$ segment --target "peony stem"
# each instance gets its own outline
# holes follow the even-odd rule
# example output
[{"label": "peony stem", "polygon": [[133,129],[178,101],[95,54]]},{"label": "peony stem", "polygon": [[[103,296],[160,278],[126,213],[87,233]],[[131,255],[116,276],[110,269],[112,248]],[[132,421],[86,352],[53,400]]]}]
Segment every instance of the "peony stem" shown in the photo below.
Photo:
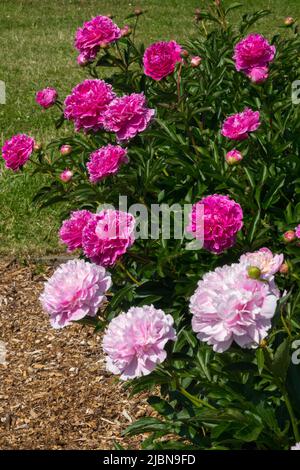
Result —
[{"label": "peony stem", "polygon": [[127,275],[137,286],[141,286],[141,283],[132,275],[131,274],[122,263],[123,262],[119,261],[118,264],[121,268]]}]

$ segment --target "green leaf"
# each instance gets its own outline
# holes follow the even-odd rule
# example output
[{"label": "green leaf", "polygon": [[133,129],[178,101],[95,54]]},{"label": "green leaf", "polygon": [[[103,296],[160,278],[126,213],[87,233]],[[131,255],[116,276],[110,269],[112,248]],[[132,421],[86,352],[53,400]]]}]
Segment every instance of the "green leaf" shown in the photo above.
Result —
[{"label": "green leaf", "polygon": [[256,351],[256,355],[258,370],[260,375],[261,375],[264,368],[264,352],[262,348],[258,348]]},{"label": "green leaf", "polygon": [[291,361],[290,352],[290,339],[286,338],[279,346],[276,351],[274,355],[274,358],[272,362],[272,370],[275,376],[282,379],[285,382],[289,366]]}]

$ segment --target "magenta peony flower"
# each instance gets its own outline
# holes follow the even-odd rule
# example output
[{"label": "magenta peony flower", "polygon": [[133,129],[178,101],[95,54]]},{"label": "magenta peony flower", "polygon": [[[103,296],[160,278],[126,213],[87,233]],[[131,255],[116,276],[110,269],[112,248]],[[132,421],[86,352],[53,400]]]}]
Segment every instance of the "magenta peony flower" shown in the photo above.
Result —
[{"label": "magenta peony flower", "polygon": [[245,74],[251,79],[251,80],[253,83],[257,83],[258,84],[264,82],[268,77],[268,68],[266,67],[255,67],[251,69]]},{"label": "magenta peony flower", "polygon": [[138,94],[134,92],[133,94],[115,98],[108,107],[104,117],[104,126],[107,131],[115,132],[117,136],[118,141],[127,140],[132,138],[146,129],[150,121],[155,114],[155,110],[147,108],[146,103],[146,99],[143,93]]},{"label": "magenta peony flower", "polygon": [[76,33],[75,42],[75,46],[80,53],[80,56],[85,58],[88,61],[93,61],[95,58],[100,48],[109,44],[117,40],[121,37],[121,32],[117,25],[109,18],[105,16],[98,16],[93,18],[89,21],[84,23],[82,28],[79,28]]},{"label": "magenta peony flower", "polygon": [[111,276],[103,267],[92,264],[83,260],[76,260],[69,261],[59,266],[50,279],[45,283],[45,287],[40,299],[43,308],[50,316],[50,323],[55,328],[61,328],[68,325],[73,321],[79,320],[87,316],[95,316],[100,307],[106,299],[105,293],[111,285]]},{"label": "magenta peony flower", "polygon": [[70,95],[65,100],[65,109],[64,114],[66,119],[74,121],[76,131],[82,129],[86,132],[91,130],[96,132],[103,127],[104,114],[109,104],[115,96],[111,86],[102,80],[96,79],[87,79],[75,87]]},{"label": "magenta peony flower", "polygon": [[243,158],[242,153],[235,149],[233,149],[226,154],[225,158],[228,165],[235,165],[239,163]]},{"label": "magenta peony flower", "polygon": [[128,162],[127,154],[127,150],[122,148],[121,146],[117,146],[108,144],[110,145],[103,147],[98,150],[94,151],[90,156],[90,160],[87,164],[88,171],[90,176],[89,178],[91,182],[95,183],[110,175],[116,174],[122,164]]},{"label": "magenta peony flower", "polygon": [[131,307],[127,313],[122,313],[112,320],[107,329],[103,339],[103,349],[107,356],[107,369],[114,374],[121,374],[120,379],[126,380],[150,374],[155,368],[157,364],[161,364],[166,358],[167,354],[164,348],[166,344],[169,340],[176,341],[176,333],[173,327],[174,322],[171,315],[167,315],[161,310],[157,309],[152,305],[146,305],[142,307]]},{"label": "magenta peony flower", "polygon": [[17,134],[10,139],[5,142],[2,148],[2,156],[6,163],[6,167],[11,169],[15,171],[19,170],[29,159],[34,150],[35,143],[34,139],[30,137],[25,134]]},{"label": "magenta peony flower", "polygon": [[92,213],[86,210],[78,210],[72,212],[70,218],[64,221],[60,229],[59,234],[61,242],[67,245],[69,253],[79,248],[82,248],[82,233],[84,228],[87,224],[89,220],[93,217]]},{"label": "magenta peony flower", "polygon": [[229,116],[224,122],[221,132],[223,136],[235,140],[243,140],[249,137],[248,133],[257,130],[260,125],[260,115],[259,111],[255,112],[249,108],[245,108],[243,112]]},{"label": "magenta peony flower", "polygon": [[[187,231],[193,234],[196,239],[200,239],[204,236],[203,244],[204,248],[213,253],[219,254],[230,248],[235,244],[237,232],[243,227],[243,212],[241,206],[227,196],[215,194],[205,197],[193,205],[190,217],[190,222]],[[204,221],[199,214],[198,207],[202,205],[204,209]]]},{"label": "magenta peony flower", "polygon": [[65,169],[60,175],[60,177],[61,181],[66,182],[70,181],[71,180],[73,176],[73,172],[71,170],[67,169]]},{"label": "magenta peony flower", "polygon": [[82,242],[84,254],[95,263],[105,266],[111,266],[121,257],[134,242],[134,238],[135,218],[130,214],[125,212],[106,209],[95,215],[91,218],[83,230]]},{"label": "magenta peony flower", "polygon": [[300,442],[296,443],[293,447],[292,445],[291,450],[300,450]]},{"label": "magenta peony flower", "polygon": [[176,64],[181,61],[181,47],[174,41],[167,42],[161,41],[163,42],[157,42],[149,46],[145,51],[143,59],[144,69],[144,73],[148,76],[157,81],[158,81],[174,72]]},{"label": "magenta peony flower", "polygon": [[37,92],[36,95],[36,102],[45,109],[49,108],[55,104],[58,95],[56,90],[53,88],[48,87]]},{"label": "magenta peony flower", "polygon": [[298,239],[300,238],[300,223],[295,229],[295,234]]},{"label": "magenta peony flower", "polygon": [[274,254],[267,248],[262,248],[255,252],[243,254],[240,258],[240,263],[244,264],[247,267],[254,267],[259,268],[260,274],[260,278],[266,280],[270,281],[279,270],[284,261],[284,254]]},{"label": "magenta peony flower", "polygon": [[266,38],[258,34],[251,34],[236,44],[233,58],[234,58],[237,71],[242,71],[246,74],[250,73],[252,69],[257,68],[263,68],[268,66],[270,62],[274,59],[276,51],[275,46],[270,45]]},{"label": "magenta peony flower", "polygon": [[271,320],[275,313],[278,297],[267,282],[249,278],[245,265],[241,263],[228,266],[226,265],[204,275],[203,279],[199,281],[196,291],[190,300],[190,310],[193,315],[192,324],[193,331],[197,333],[198,339],[212,345],[215,352],[224,352],[230,347],[233,341],[243,348],[255,348],[267,336],[267,332],[271,327]]}]

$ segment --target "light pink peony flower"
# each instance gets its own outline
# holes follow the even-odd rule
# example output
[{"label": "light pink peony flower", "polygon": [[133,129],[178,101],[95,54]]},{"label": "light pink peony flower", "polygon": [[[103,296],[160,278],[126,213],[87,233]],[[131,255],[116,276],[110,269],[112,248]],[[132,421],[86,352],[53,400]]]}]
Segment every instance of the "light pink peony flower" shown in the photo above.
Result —
[{"label": "light pink peony flower", "polygon": [[11,169],[15,171],[19,170],[29,159],[34,150],[35,143],[34,139],[30,137],[25,134],[17,134],[10,139],[5,142],[2,148],[2,156],[6,163],[6,167]]},{"label": "light pink peony flower", "polygon": [[295,234],[298,239],[300,238],[300,223],[295,229]]},{"label": "light pink peony flower", "polygon": [[82,233],[84,228],[87,224],[89,220],[93,217],[92,213],[86,210],[79,210],[77,211],[73,211],[70,218],[64,221],[60,229],[59,234],[61,242],[67,245],[69,253],[79,248],[82,248]]},{"label": "light pink peony flower", "polygon": [[45,284],[44,290],[40,297],[43,308],[49,315],[51,324],[54,328],[61,328],[68,325],[73,321],[79,320],[87,316],[95,316],[100,307],[106,299],[105,293],[111,285],[111,277],[102,266],[98,266],[82,260],[72,260],[63,264],[57,269],[49,280]]},{"label": "light pink peony flower", "polygon": [[109,44],[117,40],[121,37],[121,32],[117,25],[109,18],[105,16],[98,16],[93,18],[89,21],[84,23],[82,28],[79,28],[76,33],[75,42],[75,46],[80,53],[80,56],[85,58],[88,61],[93,61],[95,58],[100,48]]},{"label": "light pink peony flower", "polygon": [[36,95],[36,102],[45,109],[49,108],[55,104],[58,95],[56,90],[53,88],[48,87],[37,92]]},{"label": "light pink peony flower", "polygon": [[250,253],[243,254],[240,258],[240,263],[244,264],[247,267],[258,267],[261,273],[260,276],[260,279],[271,280],[274,276],[279,270],[284,261],[284,254],[277,254],[273,255],[272,251],[264,247],[257,251]]},{"label": "light pink peony flower", "polygon": [[235,149],[233,149],[226,154],[225,158],[228,165],[234,165],[239,163],[243,158],[242,153]]},{"label": "light pink peony flower", "polygon": [[66,119],[74,121],[76,131],[82,129],[86,132],[91,130],[95,132],[103,127],[104,113],[110,103],[114,98],[115,94],[112,90],[112,86],[106,83],[105,81],[97,79],[87,79],[75,87],[70,95],[65,100],[65,107],[64,114]]},{"label": "light pink peony flower", "polygon": [[134,238],[135,218],[130,214],[125,212],[109,209],[105,209],[92,217],[83,230],[82,242],[84,254],[95,263],[105,266],[111,266],[129,249],[134,242]]},{"label": "light pink peony flower", "polygon": [[223,136],[235,140],[243,140],[248,138],[250,132],[257,130],[260,125],[260,115],[259,111],[255,112],[249,108],[245,108],[243,112],[229,116],[224,122],[221,132]]},{"label": "light pink peony flower", "polygon": [[266,38],[258,34],[251,34],[236,44],[233,59],[234,57],[236,69],[243,72],[248,75],[252,69],[257,68],[262,68],[267,67],[269,63],[273,60],[275,56],[276,50],[275,46],[270,45]]},{"label": "light pink peony flower", "polygon": [[89,178],[91,182],[95,183],[110,175],[116,174],[122,164],[128,162],[127,154],[127,150],[120,146],[110,145],[103,147],[98,150],[94,151],[90,156],[90,160],[87,164],[88,171],[90,176]]},{"label": "light pink peony flower", "polygon": [[163,42],[157,42],[149,46],[145,51],[143,59],[144,69],[144,73],[148,76],[157,81],[158,81],[174,72],[176,64],[181,61],[181,46],[174,41],[167,42],[161,41]]},{"label": "light pink peony flower", "polygon": [[104,117],[104,126],[107,131],[115,132],[117,137],[118,141],[127,140],[133,138],[139,133],[145,130],[155,113],[154,109],[147,108],[146,103],[146,99],[143,93],[133,93],[133,94],[115,98],[108,107]]},{"label": "light pink peony flower", "polygon": [[291,450],[300,450],[300,442],[296,443],[293,447],[292,445]]},{"label": "light pink peony flower", "polygon": [[69,182],[72,178],[73,176],[73,172],[71,170],[67,169],[65,169],[60,175],[60,177],[61,181],[65,182]]},{"label": "light pink peony flower", "polygon": [[122,313],[111,321],[106,331],[103,341],[103,349],[107,356],[107,369],[114,374],[121,374],[120,379],[126,380],[150,374],[155,368],[157,364],[161,364],[166,358],[167,354],[164,348],[166,344],[169,340],[176,341],[176,333],[173,327],[174,322],[171,315],[167,315],[161,310],[156,309],[153,305],[146,305],[142,307],[131,307],[127,313]]},{"label": "light pink peony flower", "polygon": [[[186,230],[193,234],[195,238],[201,240],[202,236],[202,227],[204,231],[204,248],[212,252],[217,254],[221,253],[235,244],[237,232],[243,227],[243,212],[241,206],[227,196],[216,194],[205,197],[193,205],[190,217],[190,222]],[[198,207],[202,205],[204,209],[204,221],[199,212]]]},{"label": "light pink peony flower", "polygon": [[257,83],[258,84],[264,82],[268,77],[268,67],[255,67],[246,72],[246,75],[250,78],[253,83]]},{"label": "light pink peony flower", "polygon": [[275,313],[278,298],[268,283],[262,281],[248,278],[246,267],[241,263],[228,266],[226,265],[204,275],[190,301],[190,310],[193,315],[192,324],[193,331],[197,333],[198,339],[212,345],[215,352],[224,352],[230,347],[233,341],[243,348],[255,348],[267,336],[267,332],[271,327],[271,320]]}]

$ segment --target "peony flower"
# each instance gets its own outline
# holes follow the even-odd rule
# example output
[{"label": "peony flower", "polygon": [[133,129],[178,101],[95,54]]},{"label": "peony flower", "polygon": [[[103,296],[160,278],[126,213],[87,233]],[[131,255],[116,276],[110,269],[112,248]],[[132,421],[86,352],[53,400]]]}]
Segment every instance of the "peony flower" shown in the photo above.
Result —
[{"label": "peony flower", "polygon": [[273,60],[275,56],[276,50],[275,46],[270,45],[266,38],[258,34],[251,34],[236,44],[233,59],[235,60],[235,64],[237,71],[243,71],[247,75],[255,68],[267,68],[268,64]]},{"label": "peony flower", "polygon": [[229,116],[224,122],[222,128],[221,132],[223,136],[235,140],[243,140],[249,137],[248,133],[257,130],[260,125],[260,115],[259,111],[255,112],[249,108],[245,108],[243,112]]},{"label": "peony flower", "polygon": [[93,61],[95,58],[100,48],[117,40],[121,37],[121,32],[117,25],[109,18],[105,16],[98,16],[93,18],[89,21],[84,23],[82,27],[77,30],[75,40],[75,46],[80,53],[80,56],[85,58],[86,61]]},{"label": "peony flower", "polygon": [[195,56],[191,58],[191,66],[194,68],[198,67],[202,61],[202,58],[199,56]]},{"label": "peony flower", "polygon": [[235,149],[233,149],[226,154],[225,158],[228,165],[235,165],[239,163],[243,158],[242,153]]},{"label": "peony flower", "polygon": [[116,174],[122,164],[128,162],[127,154],[127,150],[122,148],[122,147],[109,144],[109,145],[103,147],[98,150],[94,151],[90,156],[90,160],[87,164],[89,174],[89,178],[91,182],[95,183],[110,175]]},{"label": "peony flower", "polygon": [[107,356],[107,369],[114,374],[121,374],[120,379],[126,380],[150,374],[155,368],[157,364],[161,364],[167,358],[167,353],[164,348],[166,344],[169,340],[176,341],[176,333],[173,327],[174,322],[171,315],[167,315],[161,310],[157,309],[152,305],[146,305],[142,307],[131,307],[127,313],[122,313],[112,320],[107,329],[103,339],[103,349]]},{"label": "peony flower", "polygon": [[243,254],[240,258],[240,263],[244,264],[247,268],[250,267],[255,267],[259,269],[260,273],[259,278],[266,280],[271,280],[274,276],[279,270],[284,261],[284,254],[273,254],[269,249],[264,247],[255,252]]},{"label": "peony flower", "polygon": [[25,134],[17,134],[10,139],[5,142],[2,148],[2,156],[6,163],[6,167],[11,169],[15,171],[19,170],[29,159],[34,150],[35,143],[34,139],[30,137]]},{"label": "peony flower", "polygon": [[291,450],[300,450],[300,442],[296,443],[293,447],[292,445]]},{"label": "peony flower", "polygon": [[62,182],[67,182],[71,180],[73,176],[73,172],[71,170],[67,169],[66,169],[60,174],[60,178]]},{"label": "peony flower", "polygon": [[84,228],[93,215],[92,213],[86,210],[78,210],[72,212],[70,218],[64,221],[60,229],[59,234],[61,242],[67,245],[68,251],[71,252],[78,248],[82,248],[82,233]]},{"label": "peony flower", "polygon": [[143,59],[144,69],[144,73],[148,76],[157,81],[159,81],[163,78],[173,73],[175,69],[176,64],[181,61],[181,47],[174,41],[167,42],[161,41],[162,42],[157,42],[149,46],[145,51]]},{"label": "peony flower", "polygon": [[266,67],[254,67],[245,74],[250,78],[253,83],[257,83],[258,84],[264,82],[268,77],[268,68]]},{"label": "peony flower", "polygon": [[300,223],[295,229],[295,235],[299,240],[300,236]]},{"label": "peony flower", "polygon": [[130,248],[134,241],[135,218],[130,214],[125,212],[106,209],[95,215],[89,220],[83,231],[82,242],[84,254],[95,263],[105,266],[111,266]]},{"label": "peony flower", "polygon": [[71,145],[65,144],[60,147],[60,151],[61,155],[65,156],[69,155],[72,151],[72,149]]},{"label": "peony flower", "polygon": [[115,96],[115,94],[112,90],[112,86],[108,84],[104,81],[99,79],[87,79],[75,87],[70,95],[65,100],[65,107],[64,114],[66,119],[74,121],[76,131],[82,129],[86,132],[91,130],[95,132],[104,127],[103,126],[104,114],[109,104]]},{"label": "peony flower", "polygon": [[58,95],[56,90],[53,88],[48,87],[37,92],[36,95],[36,102],[45,109],[49,108],[55,104]]},{"label": "peony flower", "polygon": [[40,299],[43,309],[49,314],[52,327],[57,328],[61,328],[68,325],[73,321],[79,320],[87,316],[95,316],[99,308],[106,300],[105,293],[111,285],[111,277],[102,266],[98,266],[85,261],[76,259],[60,265],[49,280],[45,283],[45,287]]},{"label": "peony flower", "polygon": [[295,231],[291,230],[286,231],[283,235],[283,238],[284,242],[289,243],[295,240],[296,236],[296,235]]},{"label": "peony flower", "polygon": [[[243,227],[243,212],[241,206],[227,196],[216,194],[205,197],[193,205],[190,217],[190,222],[187,231],[193,234],[195,238],[201,240],[204,236],[203,244],[204,248],[212,252],[217,254],[221,253],[235,244],[237,232]],[[204,212],[202,218],[199,209],[202,205]]]},{"label": "peony flower", "polygon": [[107,131],[114,132],[116,133],[118,141],[127,140],[133,138],[139,133],[145,130],[155,113],[154,109],[147,108],[146,103],[146,99],[143,93],[138,94],[134,92],[133,94],[115,98],[108,107],[104,117],[104,126]]},{"label": "peony flower", "polygon": [[198,339],[212,345],[215,352],[225,352],[234,341],[243,348],[255,348],[267,336],[267,332],[271,327],[271,320],[275,313],[278,297],[267,282],[249,278],[245,265],[241,263],[239,264],[226,265],[204,275],[203,279],[199,281],[196,291],[190,300],[190,310],[193,316],[192,321],[193,331],[197,333]]}]

